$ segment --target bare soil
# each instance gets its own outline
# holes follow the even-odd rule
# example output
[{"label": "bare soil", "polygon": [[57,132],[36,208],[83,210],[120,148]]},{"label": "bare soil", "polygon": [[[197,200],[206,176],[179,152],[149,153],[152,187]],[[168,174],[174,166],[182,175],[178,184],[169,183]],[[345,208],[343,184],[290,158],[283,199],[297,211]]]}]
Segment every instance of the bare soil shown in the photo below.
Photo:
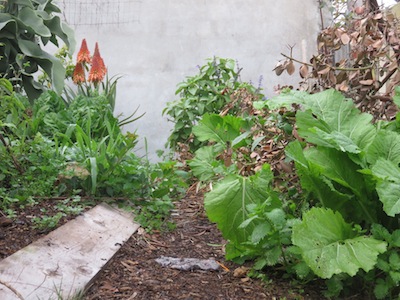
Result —
[{"label": "bare soil", "polygon": [[[294,278],[285,278],[283,273],[273,269],[266,271],[264,280],[248,277],[248,266],[237,265],[224,259],[224,248],[225,242],[215,225],[209,222],[204,212],[202,195],[190,193],[176,203],[176,208],[171,217],[177,226],[175,230],[163,233],[157,232],[150,234],[140,228],[121,248],[114,257],[100,273],[90,285],[84,296],[84,300],[117,299],[186,299],[308,299],[323,299],[321,287],[317,282],[308,284],[306,288],[296,284]],[[17,217],[10,222],[0,221],[0,260],[47,233],[33,228],[32,223],[32,217],[41,214],[39,209],[45,207],[49,214],[54,205],[48,201],[32,207],[27,207],[17,213]],[[219,270],[215,271],[196,269],[184,271],[161,266],[155,260],[162,256],[180,258],[215,259],[221,266]],[[61,225],[67,221],[72,217],[62,218]]]}]

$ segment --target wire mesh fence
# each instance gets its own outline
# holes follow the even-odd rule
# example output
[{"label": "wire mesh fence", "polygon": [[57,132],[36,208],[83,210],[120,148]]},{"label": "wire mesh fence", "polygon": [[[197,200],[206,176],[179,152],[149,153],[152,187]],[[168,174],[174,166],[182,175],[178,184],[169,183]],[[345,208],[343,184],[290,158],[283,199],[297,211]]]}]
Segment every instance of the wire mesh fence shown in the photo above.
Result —
[{"label": "wire mesh fence", "polygon": [[117,26],[127,24],[138,22],[138,11],[140,8],[141,0],[58,0],[56,4],[61,8],[64,20],[71,26],[92,26],[113,25]]}]

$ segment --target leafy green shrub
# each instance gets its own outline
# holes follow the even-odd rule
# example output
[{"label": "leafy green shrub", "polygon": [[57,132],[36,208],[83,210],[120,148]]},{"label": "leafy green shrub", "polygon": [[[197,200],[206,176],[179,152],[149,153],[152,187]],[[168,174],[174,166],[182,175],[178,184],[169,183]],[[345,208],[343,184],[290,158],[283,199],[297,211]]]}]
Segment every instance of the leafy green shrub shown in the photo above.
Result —
[{"label": "leafy green shrub", "polygon": [[[78,195],[88,195],[95,199],[102,198],[121,202],[124,207],[133,206],[140,220],[149,230],[174,227],[166,220],[173,205],[172,200],[185,191],[185,172],[180,172],[176,162],[168,161],[152,165],[147,159],[138,157],[132,152],[137,143],[137,135],[133,133],[122,133],[121,126],[135,120],[132,115],[121,121],[113,115],[113,109],[107,96],[102,93],[93,93],[88,96],[80,95],[73,99],[67,104],[55,91],[45,91],[32,105],[26,97],[14,92],[12,84],[7,79],[0,79],[0,98],[2,109],[0,113],[0,209],[8,214],[15,205],[34,204],[43,197],[62,196],[68,198]],[[65,214],[72,214],[78,207],[75,202],[73,208],[67,211],[63,210],[53,216],[43,215],[34,219],[35,227],[42,229],[54,228]]]},{"label": "leafy green shrub", "polygon": [[[400,134],[398,121],[372,123],[373,116],[359,111],[350,100],[345,99],[339,92],[328,90],[312,95],[300,92],[288,91],[263,103],[263,107],[299,107],[296,116],[296,127],[299,140],[293,141],[286,147],[286,156],[294,162],[303,192],[297,203],[280,196],[274,186],[274,177],[267,163],[255,175],[247,176],[226,172],[221,180],[205,196],[205,209],[211,221],[216,222],[224,237],[229,240],[226,250],[226,257],[241,262],[250,259],[255,260],[254,268],[260,270],[267,266],[283,265],[288,273],[294,273],[305,281],[318,277],[326,280],[329,296],[350,295],[356,286],[363,287],[366,296],[374,295],[378,300],[399,295],[400,274],[399,253],[399,233],[397,216],[400,212],[398,187],[400,183]],[[225,132],[225,137],[229,136],[230,129],[224,125],[213,126]],[[394,101],[400,104],[400,98],[397,94]],[[200,164],[193,165],[200,173]],[[216,137],[218,130],[210,130]],[[193,132],[200,134],[200,127]],[[211,179],[216,177],[208,176],[204,179]],[[292,206],[304,207],[299,210]],[[200,138],[205,133],[202,128]],[[207,150],[201,148],[196,153]]]},{"label": "leafy green shrub", "polygon": [[10,0],[8,1],[3,1],[0,14],[1,25],[0,42],[0,71],[1,77],[10,79],[17,91],[25,91],[30,100],[37,98],[45,88],[34,79],[34,74],[41,68],[48,74],[51,79],[53,88],[57,93],[61,94],[64,85],[65,73],[65,69],[59,60],[55,57],[44,51],[37,40],[40,39],[41,43],[45,46],[49,41],[58,47],[58,37],[67,45],[71,53],[74,51],[75,43],[73,36],[73,32],[59,17],[60,10],[52,1]]},{"label": "leafy green shrub", "polygon": [[[33,114],[38,123],[38,130],[50,137],[57,133],[66,133],[70,124],[74,124],[86,130],[90,130],[90,134],[92,138],[101,139],[109,134],[106,123],[115,128],[117,134],[119,133],[118,128],[119,121],[114,115],[106,97],[102,95],[95,96],[87,96],[79,95],[67,106],[60,96],[51,92],[47,92],[37,99],[33,106]],[[76,142],[76,136],[71,134],[72,141]]]},{"label": "leafy green shrub", "polygon": [[[179,100],[169,102],[162,112],[170,117],[170,121],[174,122],[174,127],[168,141],[169,147],[174,150],[179,149],[179,143],[189,145],[191,150],[195,151],[203,144],[192,135],[192,128],[205,113],[219,113],[226,106],[233,113],[238,110],[240,103],[232,101],[231,97],[234,92],[241,88],[245,88],[257,92],[251,85],[239,82],[239,71],[236,71],[236,65],[234,60],[214,57],[208,60],[207,64],[199,68],[199,74],[188,78],[183,82],[179,84],[175,94],[180,96]],[[231,102],[231,107],[227,105]]]},{"label": "leafy green shrub", "polygon": [[0,207],[7,207],[10,203],[27,201],[33,195],[46,195],[53,194],[54,181],[56,180],[59,168],[63,166],[62,160],[60,161],[55,154],[54,148],[55,142],[41,135],[37,128],[37,124],[32,117],[32,108],[27,98],[13,92],[11,84],[5,79],[1,79],[1,83],[3,93],[0,97],[0,101],[2,109],[0,112],[0,174],[0,185],[2,201]]}]

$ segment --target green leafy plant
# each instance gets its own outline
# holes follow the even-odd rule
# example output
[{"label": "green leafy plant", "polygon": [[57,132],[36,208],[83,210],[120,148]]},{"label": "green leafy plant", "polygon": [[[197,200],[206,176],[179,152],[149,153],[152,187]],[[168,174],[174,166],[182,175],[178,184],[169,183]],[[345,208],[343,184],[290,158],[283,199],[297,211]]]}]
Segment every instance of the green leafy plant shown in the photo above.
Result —
[{"label": "green leafy plant", "polygon": [[[125,199],[125,205],[132,205],[132,201],[141,198],[143,202],[151,202],[151,198],[165,201],[165,207],[172,207],[172,197],[184,191],[184,179],[176,175],[177,169],[176,162],[162,163],[154,165],[131,152],[137,143],[137,135],[130,133],[122,133],[120,121],[113,115],[111,106],[105,96],[89,97],[79,96],[67,106],[61,97],[52,91],[46,91],[32,104],[23,96],[14,92],[12,86],[7,79],[0,80],[2,95],[0,99],[3,108],[0,113],[0,132],[2,139],[0,146],[1,169],[0,184],[0,207],[4,212],[16,205],[23,205],[33,200],[54,196],[70,196],[76,194],[98,197]],[[37,226],[49,226],[56,223],[57,217],[46,217],[43,219],[37,219]],[[156,211],[157,206],[153,206],[144,219],[150,218],[152,212]],[[75,212],[59,208],[61,213],[70,215]],[[160,208],[160,215],[166,218],[166,208]],[[151,226],[156,229],[157,224]]]},{"label": "green leafy plant", "polygon": [[[314,146],[306,146],[297,141],[288,146],[287,155],[295,161],[296,167],[303,189],[311,193],[312,197],[317,201],[314,205],[319,206],[303,216],[303,221],[293,228],[293,243],[301,248],[303,257],[314,273],[323,278],[332,278],[334,274],[363,275],[357,270],[362,269],[367,272],[375,268],[382,256],[386,256],[388,243],[384,238],[376,239],[377,235],[370,236],[372,228],[379,225],[390,231],[397,229],[396,216],[399,212],[397,192],[399,155],[398,146],[400,135],[393,129],[393,122],[380,122],[375,125],[371,123],[373,116],[359,111],[350,100],[345,99],[340,93],[332,90],[294,100],[304,108],[295,115],[298,135]],[[376,297],[382,298],[382,290],[379,286],[380,277],[372,277],[378,287]],[[328,268],[326,260],[330,257],[336,257],[337,265],[332,265]],[[385,297],[396,292],[392,285]],[[280,100],[288,105],[287,94]],[[363,276],[364,280],[372,280],[367,276]],[[344,221],[359,225],[352,226]],[[329,224],[322,223],[329,219]],[[317,228],[324,229],[320,233]],[[280,101],[278,96],[275,100]],[[351,255],[356,255],[356,259]]]},{"label": "green leafy plant", "polygon": [[[399,282],[397,260],[399,256],[397,216],[400,212],[400,199],[398,195],[400,152],[400,132],[397,120],[372,123],[373,116],[359,111],[351,101],[335,90],[329,90],[312,95],[301,92],[285,91],[276,97],[254,105],[261,109],[268,109],[280,107],[297,107],[295,127],[297,139],[290,142],[285,148],[287,160],[294,162],[301,187],[301,193],[291,200],[279,194],[281,190],[270,170],[270,165],[266,164],[252,176],[245,176],[225,171],[218,183],[205,196],[205,206],[207,214],[211,221],[216,222],[223,235],[229,242],[226,248],[226,257],[240,262],[250,259],[255,261],[254,268],[261,271],[265,266],[282,265],[287,272],[296,274],[302,280],[310,280],[316,276],[326,280],[329,296],[350,295],[350,290],[346,287],[367,286],[365,293],[381,299],[397,295]],[[240,130],[230,136],[231,128],[216,117],[211,123],[208,115],[192,132],[216,144],[201,148],[195,153],[208,158],[207,166],[192,162],[193,172],[207,180],[216,180],[211,170],[217,170],[212,164],[216,149],[222,149],[227,140],[246,141],[237,137]],[[394,101],[398,102],[397,94]]]},{"label": "green leafy plant", "polygon": [[[59,212],[52,216],[44,215],[40,217],[36,217],[32,218],[32,223],[34,224],[34,228],[36,228],[40,230],[47,230],[55,228],[59,223],[60,219],[66,216],[67,215],[61,212]],[[46,213],[46,210],[41,212]]]},{"label": "green leafy plant", "polygon": [[208,60],[207,64],[199,68],[199,74],[188,78],[183,82],[179,84],[175,94],[180,96],[180,99],[169,103],[162,113],[169,116],[170,121],[174,122],[174,127],[168,141],[169,147],[174,150],[179,150],[179,143],[189,145],[192,152],[199,148],[203,143],[195,138],[192,133],[192,127],[197,124],[202,115],[209,113],[220,113],[224,108],[232,112],[238,111],[240,105],[240,101],[233,100],[233,93],[241,88],[253,89],[251,85],[239,82],[239,74],[240,70],[236,70],[236,65],[234,60],[214,57]]},{"label": "green leafy plant", "polygon": [[59,47],[57,38],[59,38],[66,44],[71,53],[74,51],[75,43],[73,36],[73,32],[59,17],[60,9],[51,1],[35,1],[27,0],[19,1],[12,0],[4,2],[0,14],[1,25],[0,44],[0,54],[1,58],[0,69],[1,77],[10,79],[14,87],[25,91],[31,100],[37,98],[45,88],[37,82],[34,75],[40,68],[51,77],[52,86],[57,93],[61,94],[64,85],[65,73],[65,69],[61,63],[57,58],[43,50],[43,49],[37,41],[38,38],[44,46],[50,42]]}]

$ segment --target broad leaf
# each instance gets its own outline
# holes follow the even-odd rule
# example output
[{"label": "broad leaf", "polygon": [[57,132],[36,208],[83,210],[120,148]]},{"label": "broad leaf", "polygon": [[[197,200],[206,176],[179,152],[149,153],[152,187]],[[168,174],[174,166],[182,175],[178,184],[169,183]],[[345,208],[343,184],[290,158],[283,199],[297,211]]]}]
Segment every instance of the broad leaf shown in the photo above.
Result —
[{"label": "broad leaf", "polygon": [[224,237],[234,243],[239,244],[247,241],[252,234],[257,222],[253,222],[245,226],[239,226],[249,217],[248,204],[260,205],[262,203],[267,202],[269,209],[280,208],[281,204],[280,201],[269,195],[269,186],[273,176],[270,170],[270,166],[266,164],[261,171],[248,178],[237,176],[231,176],[226,178],[216,185],[212,191],[206,194],[204,199],[206,212],[211,221],[217,223],[218,227],[221,231]]},{"label": "broad leaf", "polygon": [[65,70],[63,66],[59,60],[41,49],[39,45],[31,41],[25,40],[18,40],[18,44],[20,48],[22,53],[30,57],[35,58],[37,62],[45,71],[51,78],[54,89],[57,93],[61,94],[64,86]]},{"label": "broad leaf", "polygon": [[375,164],[372,168],[372,173],[378,180],[376,188],[380,200],[383,204],[383,209],[388,216],[394,217],[395,215],[400,213],[400,169],[397,164],[393,162],[386,159],[380,158]]},{"label": "broad leaf", "polygon": [[371,114],[362,113],[355,107],[353,102],[344,98],[342,94],[334,90],[327,90],[320,93],[310,95],[304,105],[307,110],[303,112],[299,111],[296,116],[299,135],[306,139],[307,141],[317,145],[334,148],[344,152],[359,153],[371,143],[375,135],[376,129],[371,122],[372,118]]},{"label": "broad leaf", "polygon": [[195,152],[195,158],[188,163],[192,171],[194,176],[195,176],[201,181],[207,181],[213,178],[216,174],[216,168],[220,165],[222,165],[222,162],[217,161],[215,158],[218,152],[216,152],[214,146],[206,146],[199,149]]},{"label": "broad leaf", "polygon": [[304,155],[312,166],[319,169],[322,175],[332,181],[339,184],[353,193],[361,199],[365,196],[369,196],[366,193],[363,175],[357,172],[359,168],[348,156],[346,153],[330,148],[318,147],[314,148],[310,148],[304,151]]},{"label": "broad leaf", "polygon": [[241,134],[240,130],[244,123],[243,119],[228,115],[224,117],[214,114],[205,114],[202,119],[197,126],[193,127],[192,131],[200,141],[213,141],[218,143],[224,145],[228,142],[232,141]]},{"label": "broad leaf", "polygon": [[400,163],[400,135],[396,132],[388,130],[381,129],[376,136],[372,143],[368,148],[366,152],[366,157],[369,164],[373,165],[379,158],[383,158],[393,162],[393,163],[398,164]]},{"label": "broad leaf", "polygon": [[[365,220],[367,216],[360,206],[359,201],[368,202],[372,190],[364,181],[363,175],[358,172],[358,165],[353,162],[346,154],[335,149],[320,147],[303,150],[299,142],[297,141],[289,144],[286,148],[286,155],[290,158],[294,160],[301,183],[303,189],[312,193],[320,202],[325,207],[340,211],[345,216],[350,216],[358,222]],[[374,210],[369,212],[368,220],[374,218]]]},{"label": "broad leaf", "polygon": [[[263,101],[264,107],[267,106],[270,110],[277,109],[283,107],[290,109],[295,104],[297,105],[306,103],[307,99],[310,95],[308,93],[301,91],[290,90],[286,91],[282,91],[279,95],[267,100]],[[261,103],[260,104],[259,102],[258,107],[262,108]]]},{"label": "broad leaf", "polygon": [[18,16],[20,20],[29,30],[30,31],[44,37],[50,37],[51,33],[48,27],[44,25],[43,20],[41,17],[39,17],[33,9],[27,7],[23,7],[20,11]]},{"label": "broad leaf", "polygon": [[345,222],[343,218],[340,214],[329,209],[317,208],[313,208],[303,215],[303,222],[294,225],[292,238],[293,244],[299,247],[302,251],[302,255],[304,260],[313,271],[317,275],[322,278],[330,278],[335,274],[346,273],[351,276],[355,275],[360,268],[366,272],[370,271],[376,264],[378,255],[386,251],[387,243],[367,236],[357,236],[351,225]]}]

